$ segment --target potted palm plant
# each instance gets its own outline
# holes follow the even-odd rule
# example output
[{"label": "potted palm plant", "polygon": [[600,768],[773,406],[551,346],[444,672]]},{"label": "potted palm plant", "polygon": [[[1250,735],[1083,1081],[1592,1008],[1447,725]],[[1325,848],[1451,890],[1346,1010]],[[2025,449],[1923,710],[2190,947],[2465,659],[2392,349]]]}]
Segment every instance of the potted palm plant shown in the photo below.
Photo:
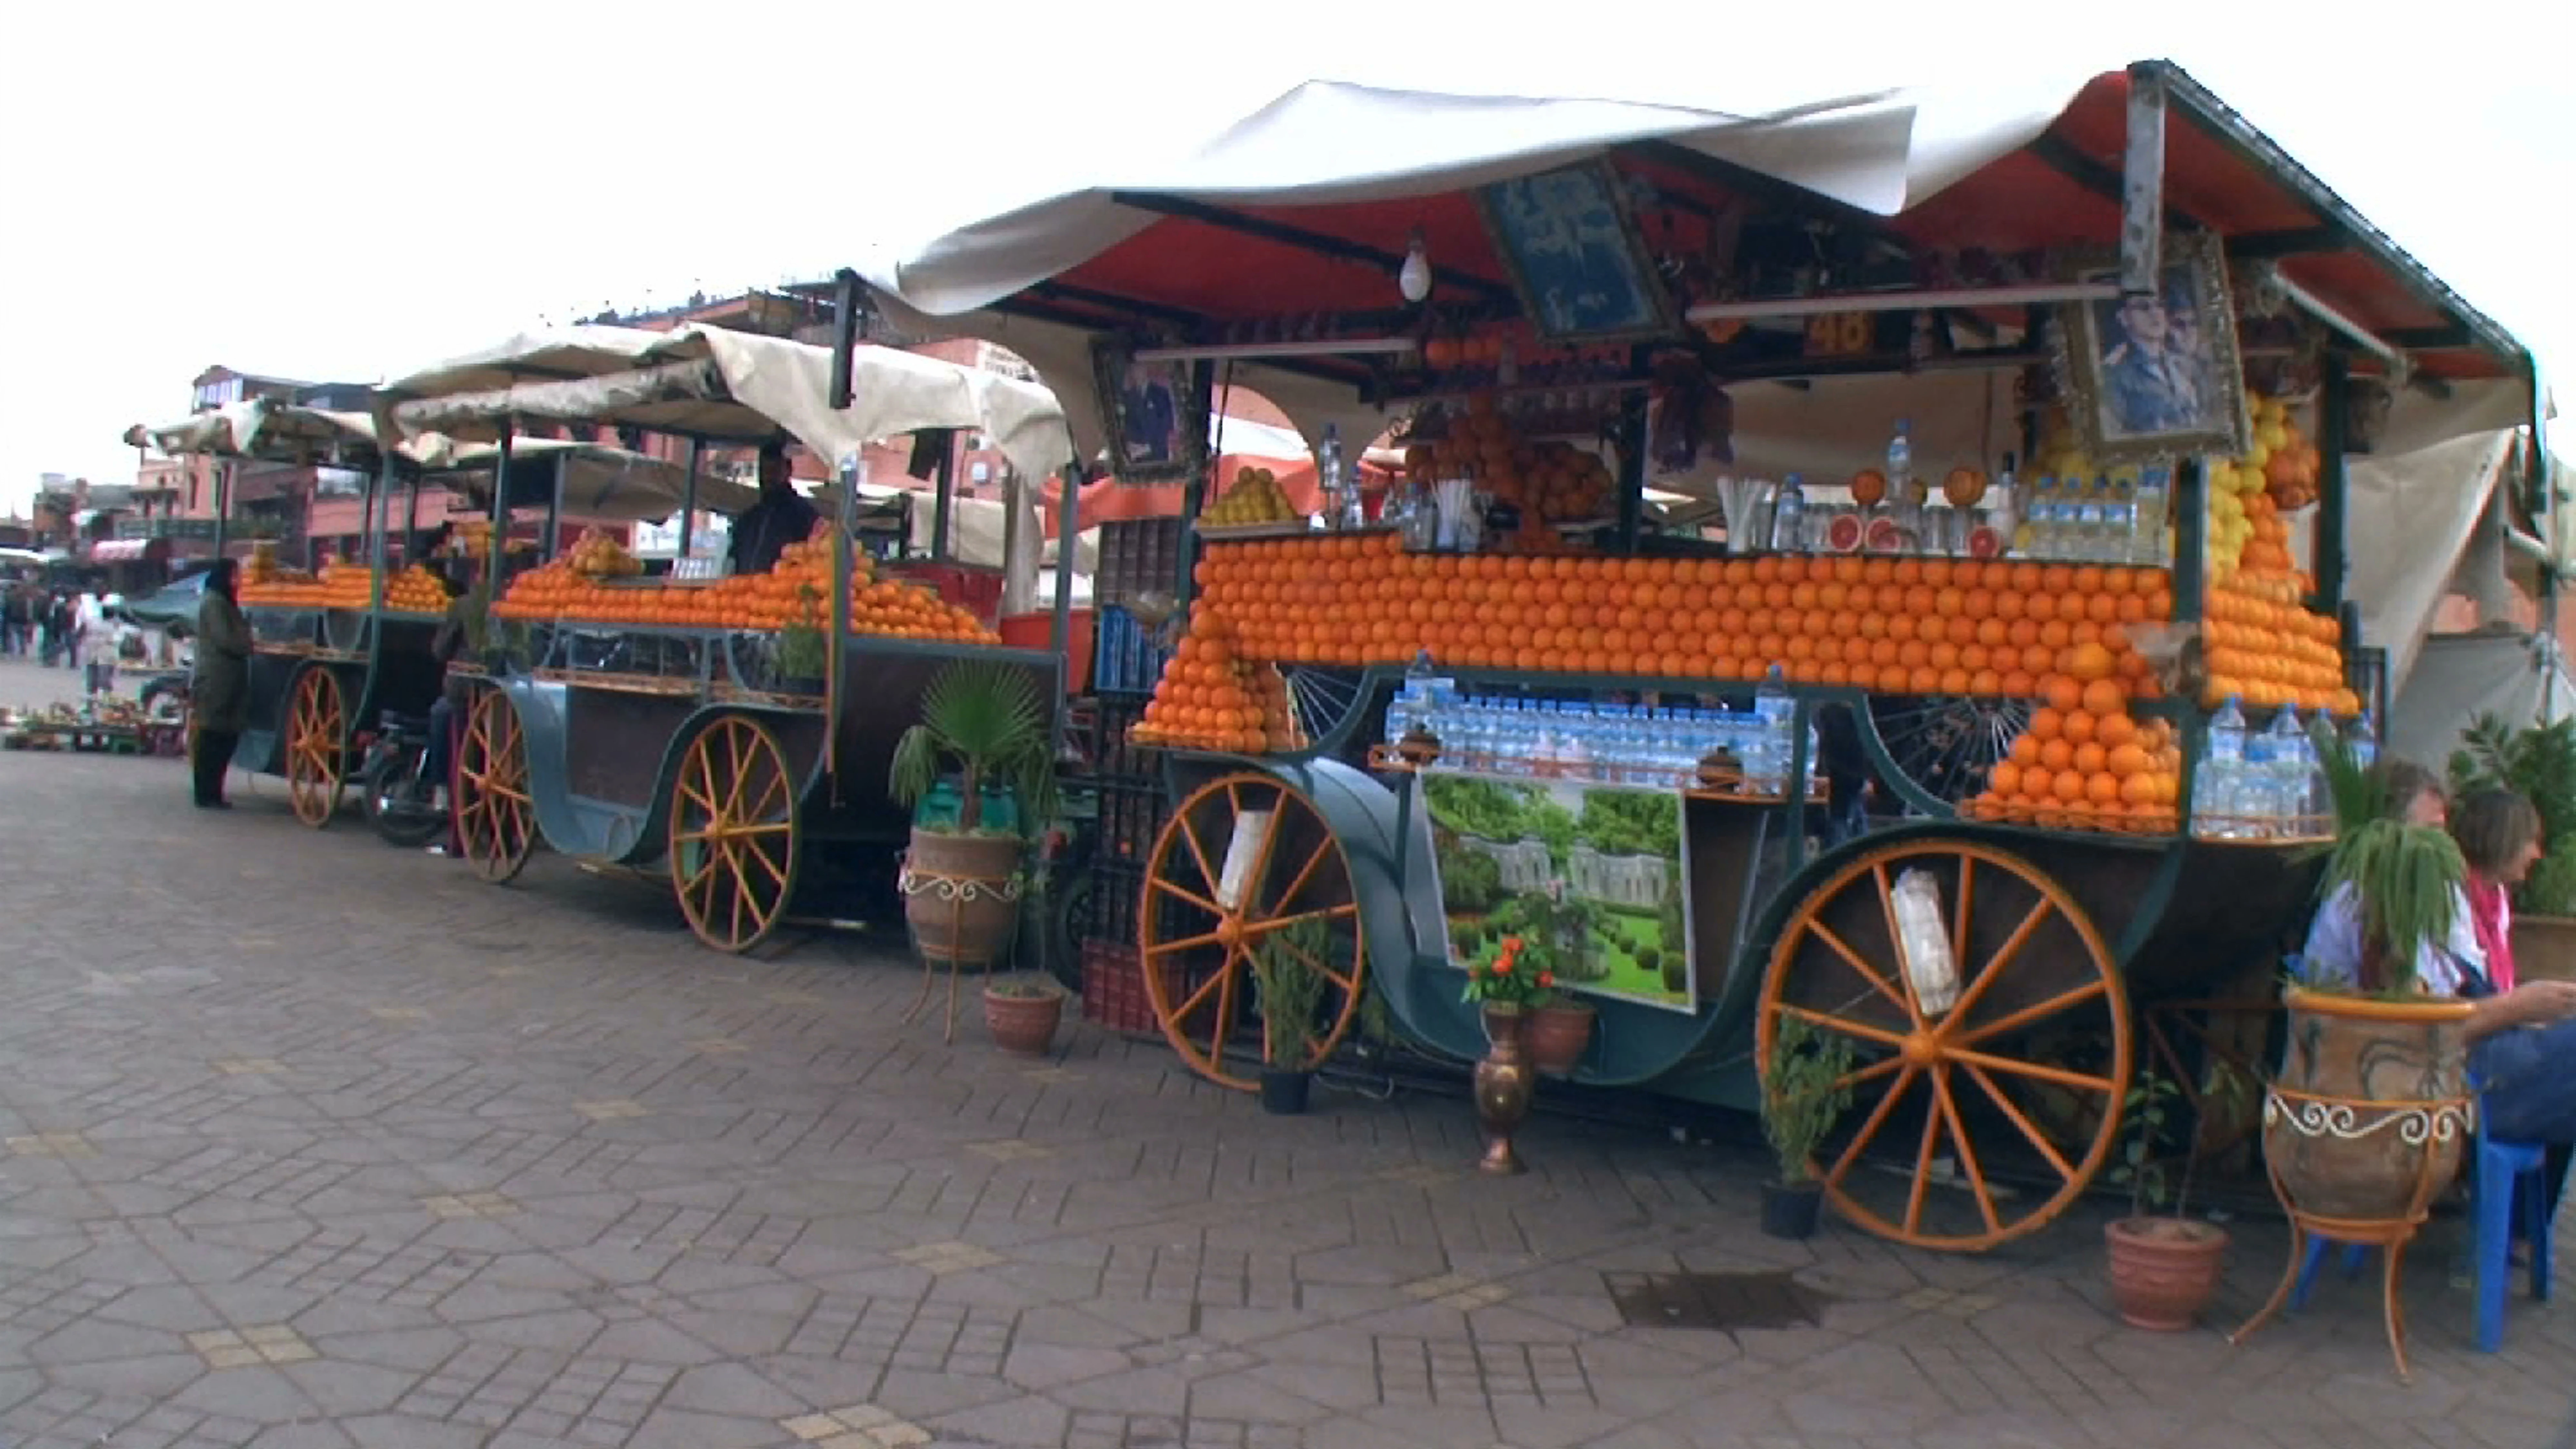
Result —
[{"label": "potted palm plant", "polygon": [[2448,833],[2391,816],[2385,788],[2329,730],[2315,735],[2335,807],[2336,835],[2327,854],[2321,888],[2329,902],[2349,886],[2359,905],[2360,959],[2353,981],[2293,983],[2284,992],[2289,1046],[2266,1101],[2262,1148],[2286,1203],[2297,1216],[2353,1222],[2386,1222],[2420,1215],[2426,1196],[2456,1173],[2466,1121],[2465,1038],[2468,1002],[2425,995],[2416,974],[2420,951],[2450,937],[2466,866]]},{"label": "potted palm plant", "polygon": [[[953,768],[957,777],[958,813],[952,826],[916,820],[899,882],[917,948],[932,964],[990,967],[1008,948],[1023,888],[1026,841],[1017,828],[986,829],[982,817],[988,787],[1001,786],[1013,798],[1019,820],[1042,828],[1054,815],[1056,787],[1040,692],[1028,672],[992,661],[960,661],[935,674],[922,696],[919,719],[898,740],[889,770],[889,792],[900,805],[916,809]],[[1018,994],[987,989],[987,1013],[1043,1010],[1051,1017],[1061,1012],[1061,992]]]},{"label": "potted palm plant", "polygon": [[2126,1098],[2119,1154],[2110,1174],[2111,1181],[2131,1186],[2131,1215],[2105,1224],[2110,1283],[2116,1308],[2125,1323],[2154,1331],[2181,1331],[2195,1324],[2216,1292],[2230,1239],[2222,1227],[2187,1217],[2199,1125],[2215,1115],[2212,1109],[2241,1098],[2244,1084],[2234,1068],[2220,1062],[2204,1080],[2202,1101],[2192,1117],[2194,1137],[2183,1147],[2179,1172],[2171,1172],[2158,1154],[2177,1111],[2187,1106],[2181,1088],[2166,1076],[2145,1073]]},{"label": "potted palm plant", "polygon": [[1760,1082],[1763,1129],[1778,1168],[1777,1179],[1762,1185],[1761,1227],[1767,1236],[1805,1240],[1816,1232],[1821,1216],[1823,1186],[1814,1173],[1814,1152],[1851,1101],[1849,1078],[1855,1055],[1848,1037],[1819,1031],[1803,1019],[1785,1016],[1780,1022],[1769,1068]]},{"label": "potted palm plant", "polygon": [[1320,921],[1289,926],[1269,934],[1254,946],[1251,965],[1259,1000],[1265,1054],[1260,1075],[1260,1098],[1265,1111],[1289,1116],[1305,1112],[1312,1080],[1316,1013],[1322,1000],[1323,978],[1313,963],[1327,944]]},{"label": "potted palm plant", "polygon": [[2576,716],[2516,730],[2491,713],[2477,718],[2448,762],[2451,784],[2458,795],[2480,788],[2504,788],[2529,799],[2542,821],[2542,856],[2513,895],[2512,946],[2517,970],[2523,978],[2576,980]]}]

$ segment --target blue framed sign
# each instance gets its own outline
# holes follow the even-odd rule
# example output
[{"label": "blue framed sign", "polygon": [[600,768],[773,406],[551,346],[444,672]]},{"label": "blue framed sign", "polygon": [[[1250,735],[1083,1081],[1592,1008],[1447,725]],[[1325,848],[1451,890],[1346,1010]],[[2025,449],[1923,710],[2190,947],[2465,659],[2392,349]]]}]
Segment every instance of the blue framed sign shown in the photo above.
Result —
[{"label": "blue framed sign", "polygon": [[1510,272],[1524,311],[1546,340],[1564,343],[1642,338],[1672,333],[1678,323],[1626,200],[1625,188],[1608,163],[1590,161],[1488,185],[1477,190],[1477,200],[1496,250]]}]

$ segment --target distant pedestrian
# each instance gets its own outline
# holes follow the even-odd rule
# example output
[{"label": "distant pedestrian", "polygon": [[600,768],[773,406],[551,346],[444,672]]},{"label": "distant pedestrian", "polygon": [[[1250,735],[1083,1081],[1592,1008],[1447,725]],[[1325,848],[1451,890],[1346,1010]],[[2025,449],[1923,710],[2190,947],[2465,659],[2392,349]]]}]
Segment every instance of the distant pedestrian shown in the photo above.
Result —
[{"label": "distant pedestrian", "polygon": [[0,651],[10,656],[22,656],[28,651],[31,613],[25,588],[11,584],[0,595]]},{"label": "distant pedestrian", "polygon": [[228,558],[216,561],[209,570],[197,622],[197,639],[192,677],[194,805],[202,809],[230,809],[223,795],[223,782],[247,722],[252,633],[236,599],[238,563]]}]

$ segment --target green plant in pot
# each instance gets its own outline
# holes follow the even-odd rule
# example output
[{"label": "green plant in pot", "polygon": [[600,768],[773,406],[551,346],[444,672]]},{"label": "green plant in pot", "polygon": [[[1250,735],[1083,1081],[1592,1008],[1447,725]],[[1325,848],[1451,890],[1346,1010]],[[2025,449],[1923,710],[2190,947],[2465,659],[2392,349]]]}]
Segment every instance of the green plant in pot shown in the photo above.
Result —
[{"label": "green plant in pot", "polygon": [[[958,811],[953,827],[915,821],[899,882],[917,948],[929,964],[987,968],[1007,952],[1025,882],[1026,842],[1017,830],[984,828],[986,788],[1005,787],[1022,821],[1043,822],[1053,818],[1057,792],[1041,694],[1030,672],[994,661],[962,661],[943,668],[923,691],[919,718],[896,744],[889,772],[889,791],[897,803],[916,810],[952,770],[957,777]],[[1017,1000],[986,991],[987,1016]],[[1047,1000],[1047,1011],[1061,1014],[1061,992]]]},{"label": "green plant in pot", "polygon": [[1769,1236],[1800,1240],[1814,1235],[1820,1219],[1824,1184],[1814,1174],[1815,1151],[1852,1100],[1848,1078],[1854,1067],[1854,1047],[1847,1036],[1821,1031],[1801,1018],[1782,1017],[1768,1068],[1761,1081],[1762,1127],[1777,1164],[1777,1178],[1762,1186],[1762,1230]]},{"label": "green plant in pot", "polygon": [[[2249,1085],[2236,1066],[2215,1061],[2203,1078],[2197,1108],[2173,1079],[2153,1073],[2142,1076],[2127,1096],[2111,1181],[2132,1188],[2130,1215],[2105,1224],[2110,1283],[2117,1312],[2130,1325],[2157,1331],[2181,1331],[2194,1325],[2213,1297],[2221,1277],[2230,1236],[2215,1224],[2187,1217],[2192,1175],[2199,1158],[2198,1135],[2203,1122],[2224,1118],[2226,1109],[2246,1098]],[[2160,1154],[2170,1143],[2173,1128],[2187,1117],[2191,1131],[2181,1144],[2178,1171]]]},{"label": "green plant in pot", "polygon": [[1264,1111],[1291,1116],[1306,1111],[1315,1062],[1316,1017],[1323,998],[1324,978],[1314,965],[1330,947],[1321,921],[1288,925],[1263,937],[1252,950],[1251,968],[1259,1000],[1264,1046],[1259,1092]]},{"label": "green plant in pot", "polygon": [[2408,823],[2404,802],[2390,800],[2382,777],[2361,767],[2348,744],[2322,729],[2314,734],[2335,806],[2336,837],[2327,849],[2321,883],[2324,911],[2355,911],[2360,957],[2349,979],[2323,979],[2325,963],[2311,963],[2310,979],[2285,989],[2289,1046],[2270,1088],[2264,1113],[2263,1152],[2293,1218],[2388,1223],[2419,1219],[2430,1193],[2456,1175],[2467,1123],[2465,1072],[2468,1002],[2426,995],[2418,979],[2418,962],[2426,948],[2450,939],[2466,870],[2456,845],[2442,829]]},{"label": "green plant in pot", "polygon": [[2511,935],[2515,965],[2520,979],[2576,980],[2576,716],[2516,730],[2491,713],[2474,720],[2449,762],[2450,781],[2457,796],[2482,788],[2502,788],[2520,794],[2533,805],[2542,820],[2541,858],[2513,893]]}]

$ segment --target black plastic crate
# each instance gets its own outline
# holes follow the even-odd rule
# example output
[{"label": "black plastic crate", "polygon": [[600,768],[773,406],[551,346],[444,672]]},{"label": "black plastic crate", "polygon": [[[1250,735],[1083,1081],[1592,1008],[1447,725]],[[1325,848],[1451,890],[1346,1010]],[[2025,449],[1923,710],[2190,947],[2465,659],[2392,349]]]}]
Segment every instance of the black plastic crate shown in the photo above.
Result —
[{"label": "black plastic crate", "polygon": [[1184,523],[1177,517],[1110,521],[1101,526],[1100,569],[1095,578],[1095,598],[1103,602],[1119,602],[1146,593],[1177,594]]}]

